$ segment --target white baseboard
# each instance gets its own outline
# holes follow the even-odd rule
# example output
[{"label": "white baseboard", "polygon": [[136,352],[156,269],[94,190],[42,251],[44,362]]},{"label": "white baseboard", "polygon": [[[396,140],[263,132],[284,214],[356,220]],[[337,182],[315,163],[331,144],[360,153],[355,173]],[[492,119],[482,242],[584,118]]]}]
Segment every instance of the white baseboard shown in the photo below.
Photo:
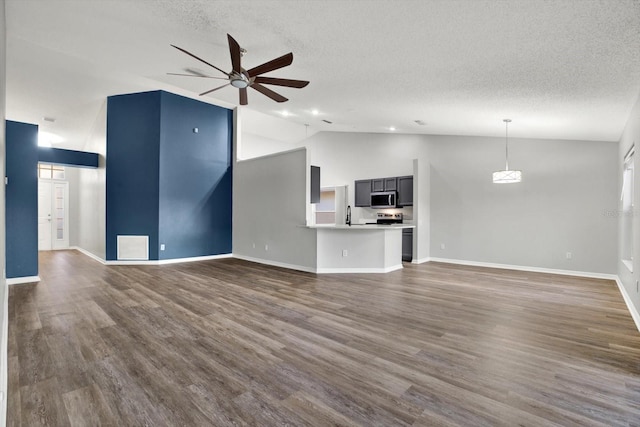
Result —
[{"label": "white baseboard", "polygon": [[105,260],[83,248],[77,246],[73,246],[68,249],[75,250],[76,250],[89,257],[101,263],[101,264],[105,264]]},{"label": "white baseboard", "polygon": [[252,262],[268,265],[300,271],[311,273],[316,273],[316,268],[285,263],[269,260],[251,257],[242,255],[234,254],[233,257],[239,259]]},{"label": "white baseboard", "polygon": [[591,278],[613,280],[617,280],[617,275],[601,273],[567,270],[515,265],[505,264],[500,264],[453,259],[439,258],[430,258],[429,261],[461,265],[484,267],[491,268],[514,270],[521,271],[545,273],[552,274]]},{"label": "white baseboard", "polygon": [[195,257],[181,258],[161,260],[146,260],[142,261],[128,260],[110,260],[104,261],[105,265],[162,265],[178,263],[192,262],[212,260],[219,259],[230,258],[234,256],[231,254],[221,254],[219,255],[201,256]]},{"label": "white baseboard", "polygon": [[366,273],[386,273],[398,270],[403,268],[402,264],[400,264],[385,268],[316,268],[285,263],[276,261],[257,258],[242,255],[234,254],[233,257],[238,259],[273,266],[311,273],[319,274]]},{"label": "white baseboard", "polygon": [[162,260],[152,260],[136,261],[130,260],[126,261],[120,260],[105,260],[90,252],[82,248],[74,246],[70,248],[78,251],[105,265],[161,265],[179,263],[202,261],[217,259],[230,258],[234,256],[231,254],[227,254],[204,256],[181,258]]},{"label": "white baseboard", "polygon": [[4,397],[4,398],[0,400],[0,425],[4,425],[6,421],[7,411],[8,389],[8,305],[9,289],[5,285],[4,290],[3,308],[2,329],[2,339],[0,345],[1,362],[0,365],[0,391]]},{"label": "white baseboard", "polygon": [[8,278],[6,280],[7,285],[13,285],[38,282],[41,280],[39,276],[24,276],[26,277]]},{"label": "white baseboard", "polygon": [[617,275],[615,280],[622,296],[635,324],[637,329],[640,331],[640,314],[635,307],[632,302],[631,298],[623,284]]},{"label": "white baseboard", "polygon": [[367,274],[372,273],[387,273],[399,270],[403,268],[402,264],[384,268],[318,268],[316,271],[317,274],[326,274],[361,273]]},{"label": "white baseboard", "polygon": [[414,264],[420,264],[431,261],[432,259],[429,257],[425,257],[427,258],[416,259],[412,259],[411,263]]}]

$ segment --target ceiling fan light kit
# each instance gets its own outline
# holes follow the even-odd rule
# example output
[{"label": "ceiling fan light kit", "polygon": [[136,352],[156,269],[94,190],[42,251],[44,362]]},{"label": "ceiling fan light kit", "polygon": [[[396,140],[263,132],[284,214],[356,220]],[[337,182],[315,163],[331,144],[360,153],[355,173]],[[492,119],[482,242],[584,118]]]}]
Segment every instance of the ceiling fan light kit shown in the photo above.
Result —
[{"label": "ceiling fan light kit", "polygon": [[492,176],[494,184],[502,184],[517,183],[521,182],[522,178],[522,171],[518,170],[510,170],[508,162],[508,126],[512,119],[503,119],[503,122],[505,122],[506,131],[505,146],[505,170],[495,171]]},{"label": "ceiling fan light kit", "polygon": [[[221,79],[230,82],[223,85],[201,93],[200,97],[228,86],[232,86],[239,89],[239,101],[240,105],[248,105],[247,88],[251,88],[259,92],[277,102],[285,102],[289,99],[262,85],[266,84],[294,88],[301,88],[306,87],[309,83],[308,81],[267,77],[261,75],[290,65],[293,61],[293,53],[289,53],[248,70],[244,69],[241,64],[241,59],[247,51],[240,47],[236,40],[227,33],[232,66],[232,70],[227,72],[184,49],[174,45],[171,46],[224,74],[226,77]],[[195,74],[167,73],[173,75],[178,75],[194,77],[211,78],[210,76]]]}]

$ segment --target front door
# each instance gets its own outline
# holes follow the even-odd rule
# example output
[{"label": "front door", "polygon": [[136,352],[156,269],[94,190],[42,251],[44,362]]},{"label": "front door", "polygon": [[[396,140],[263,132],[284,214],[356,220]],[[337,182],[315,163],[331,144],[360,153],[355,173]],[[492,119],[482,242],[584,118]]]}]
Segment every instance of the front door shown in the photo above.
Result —
[{"label": "front door", "polygon": [[65,249],[69,247],[68,226],[68,182],[45,180],[39,180],[38,185],[38,250]]}]

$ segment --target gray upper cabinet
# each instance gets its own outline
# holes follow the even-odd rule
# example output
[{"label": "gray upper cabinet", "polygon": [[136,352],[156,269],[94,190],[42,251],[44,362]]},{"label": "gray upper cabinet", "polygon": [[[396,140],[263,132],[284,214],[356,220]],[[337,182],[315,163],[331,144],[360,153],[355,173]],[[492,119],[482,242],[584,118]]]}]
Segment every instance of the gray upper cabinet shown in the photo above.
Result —
[{"label": "gray upper cabinet", "polygon": [[380,192],[385,191],[384,188],[384,179],[372,179],[371,182],[371,192]]},{"label": "gray upper cabinet", "polygon": [[413,176],[404,176],[397,178],[397,188],[398,193],[397,200],[397,207],[412,206],[413,204]]},{"label": "gray upper cabinet", "polygon": [[397,178],[395,177],[391,177],[389,178],[384,178],[384,190],[382,191],[397,191]]},{"label": "gray upper cabinet", "polygon": [[371,181],[371,192],[397,191],[397,177],[390,177],[386,178],[372,179]]},{"label": "gray upper cabinet", "polygon": [[372,180],[356,180],[355,183],[355,207],[370,207],[370,196],[372,189]]}]

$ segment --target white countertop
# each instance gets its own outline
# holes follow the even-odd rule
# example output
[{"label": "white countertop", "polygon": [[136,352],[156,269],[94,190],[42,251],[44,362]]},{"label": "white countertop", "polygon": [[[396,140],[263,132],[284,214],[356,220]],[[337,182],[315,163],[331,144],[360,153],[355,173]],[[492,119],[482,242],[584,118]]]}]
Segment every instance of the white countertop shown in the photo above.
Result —
[{"label": "white countertop", "polygon": [[407,224],[386,224],[382,225],[374,224],[353,224],[350,226],[343,224],[334,225],[334,224],[325,225],[324,223],[319,225],[311,225],[305,226],[309,228],[320,229],[350,230],[354,230],[358,231],[363,230],[376,230],[399,229],[411,229],[415,228],[415,225]]}]

